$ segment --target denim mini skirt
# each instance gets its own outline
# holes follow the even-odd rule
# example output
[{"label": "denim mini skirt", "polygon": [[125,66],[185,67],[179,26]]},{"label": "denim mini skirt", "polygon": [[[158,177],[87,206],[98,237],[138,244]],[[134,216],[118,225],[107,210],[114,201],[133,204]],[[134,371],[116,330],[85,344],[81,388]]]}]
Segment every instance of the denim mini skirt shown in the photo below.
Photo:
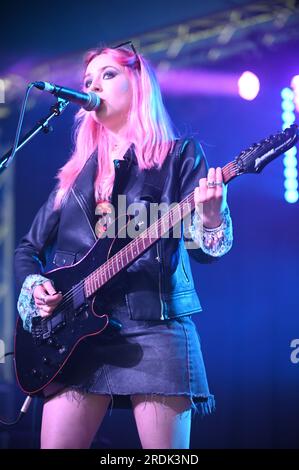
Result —
[{"label": "denim mini skirt", "polygon": [[76,367],[67,367],[65,385],[71,390],[87,393],[110,395],[112,399],[112,407],[119,408],[131,408],[130,395],[145,394],[150,398],[156,395],[189,397],[192,411],[203,415],[211,413],[214,409],[214,397],[210,394],[207,379],[204,362],[201,350],[199,334],[190,315],[168,320],[150,321],[137,321],[130,319],[128,307],[125,302],[118,302],[107,307],[107,312],[118,323],[122,325],[121,329],[108,328],[101,334],[88,338],[84,352],[80,351],[75,359]]}]

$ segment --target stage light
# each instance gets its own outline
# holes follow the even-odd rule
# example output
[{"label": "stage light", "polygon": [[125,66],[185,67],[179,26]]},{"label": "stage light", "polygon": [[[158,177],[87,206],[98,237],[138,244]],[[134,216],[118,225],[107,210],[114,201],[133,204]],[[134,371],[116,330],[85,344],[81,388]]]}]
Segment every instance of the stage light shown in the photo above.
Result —
[{"label": "stage light", "polygon": [[295,155],[288,155],[283,159],[283,163],[285,167],[297,168],[297,159]]},{"label": "stage light", "polygon": [[293,123],[294,123],[295,119],[295,115],[293,111],[283,111],[282,116],[282,121],[288,125],[288,126]]},{"label": "stage light", "polygon": [[291,81],[291,86],[293,90],[294,94],[293,101],[296,108],[296,111],[299,112],[299,75],[297,75],[293,77]]},{"label": "stage light", "polygon": [[290,88],[286,87],[281,90],[281,96],[283,100],[293,100],[294,94],[292,90]]},{"label": "stage light", "polygon": [[299,75],[297,75],[293,77],[291,81],[291,86],[293,89],[298,88],[299,88]]},{"label": "stage light", "polygon": [[299,197],[298,192],[297,190],[291,191],[293,190],[287,190],[284,195],[285,199],[288,203],[295,203],[297,202]]},{"label": "stage light", "polygon": [[290,179],[289,177],[285,179],[284,186],[286,190],[297,190],[298,186],[298,182],[296,178],[291,177]]},{"label": "stage light", "polygon": [[293,101],[289,100],[283,100],[281,105],[283,110],[287,112],[290,111],[290,112],[294,111],[295,107],[295,105]]},{"label": "stage light", "polygon": [[293,167],[289,166],[284,169],[284,174],[285,178],[297,178],[298,174],[298,171],[296,167]]},{"label": "stage light", "polygon": [[5,82],[4,80],[0,78],[0,104],[5,103]]},{"label": "stage light", "polygon": [[253,73],[249,71],[245,71],[241,76],[238,81],[238,84],[239,94],[242,98],[247,100],[251,100],[255,99],[259,92],[260,88],[260,83],[258,77]]},{"label": "stage light", "polygon": [[[284,195],[285,200],[289,203],[293,203],[297,202],[299,198],[298,185],[297,154],[297,150],[295,146],[286,152],[283,160],[284,168],[284,186],[285,190]],[[281,96],[282,100],[281,104],[282,112],[281,116],[282,118],[282,124],[283,130],[295,122],[295,108],[294,99],[296,95],[295,91],[288,87],[286,87],[281,90]],[[296,86],[299,93],[299,76],[295,76],[291,82],[293,87]]]}]

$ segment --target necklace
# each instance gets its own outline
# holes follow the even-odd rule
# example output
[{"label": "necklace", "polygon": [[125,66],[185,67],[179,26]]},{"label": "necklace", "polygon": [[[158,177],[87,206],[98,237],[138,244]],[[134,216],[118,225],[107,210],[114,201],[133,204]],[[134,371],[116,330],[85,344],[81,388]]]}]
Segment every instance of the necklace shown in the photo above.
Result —
[{"label": "necklace", "polygon": [[112,145],[111,152],[112,156],[114,157],[118,156],[119,157],[124,155],[129,146],[129,144],[128,143],[124,141],[125,142],[117,142]]}]

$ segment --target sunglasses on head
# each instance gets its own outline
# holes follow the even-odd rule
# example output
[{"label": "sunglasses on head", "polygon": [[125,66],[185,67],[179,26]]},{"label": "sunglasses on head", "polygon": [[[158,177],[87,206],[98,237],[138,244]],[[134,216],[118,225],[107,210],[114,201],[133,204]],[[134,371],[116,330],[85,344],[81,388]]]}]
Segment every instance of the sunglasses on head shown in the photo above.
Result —
[{"label": "sunglasses on head", "polygon": [[113,49],[121,49],[121,48],[129,50],[133,52],[135,56],[137,65],[138,64],[139,66],[140,64],[137,52],[132,41],[128,41],[121,43],[115,46],[110,47]]}]

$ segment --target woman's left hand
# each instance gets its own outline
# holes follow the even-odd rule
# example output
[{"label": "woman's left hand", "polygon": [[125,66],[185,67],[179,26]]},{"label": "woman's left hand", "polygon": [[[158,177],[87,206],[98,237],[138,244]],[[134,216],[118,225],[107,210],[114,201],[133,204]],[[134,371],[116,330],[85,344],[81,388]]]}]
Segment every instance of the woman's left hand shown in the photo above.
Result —
[{"label": "woman's left hand", "polygon": [[223,180],[221,167],[210,168],[208,172],[207,178],[201,178],[199,181],[199,186],[195,188],[194,194],[195,206],[200,213],[201,209],[200,207],[203,203],[203,226],[209,228],[215,228],[221,225],[223,219],[222,215],[227,203],[227,186],[224,185]]}]

